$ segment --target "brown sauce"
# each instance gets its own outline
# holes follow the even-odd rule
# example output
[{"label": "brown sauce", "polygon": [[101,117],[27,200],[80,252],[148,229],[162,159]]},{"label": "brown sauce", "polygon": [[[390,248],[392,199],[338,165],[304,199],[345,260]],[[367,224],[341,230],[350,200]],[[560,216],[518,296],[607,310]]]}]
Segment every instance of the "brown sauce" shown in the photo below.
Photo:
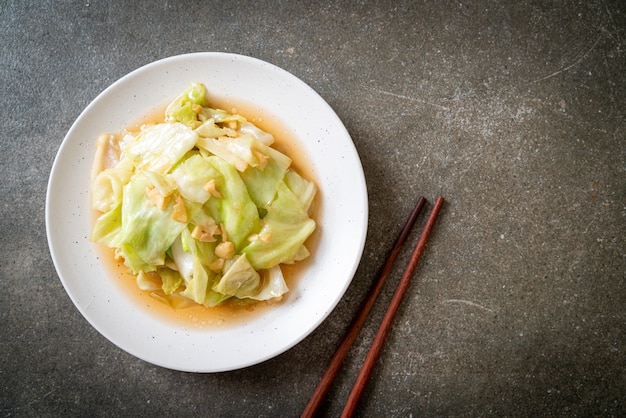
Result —
[{"label": "brown sauce", "polygon": [[[115,282],[132,301],[164,321],[194,328],[210,328],[236,326],[252,320],[278,304],[282,301],[260,301],[256,302],[238,301],[234,297],[215,307],[206,307],[190,301],[189,306],[175,308],[152,296],[152,292],[140,290],[136,283],[136,278],[121,261],[115,259],[113,250],[99,245],[101,252],[100,257]],[[284,153],[292,159],[292,168],[311,182],[316,178],[311,162],[305,154],[300,151],[295,134],[275,116],[255,107],[242,103],[211,97],[209,101],[211,106],[242,115],[261,129],[272,134],[276,140],[272,147]],[[317,195],[311,207],[311,218],[317,221],[318,226],[305,243],[311,254],[307,259],[293,264],[281,266],[289,291],[293,291],[313,260],[320,237],[319,216],[320,211],[320,191],[318,186]],[[145,124],[163,122],[164,107],[139,119],[128,127],[128,131],[135,131]]]}]

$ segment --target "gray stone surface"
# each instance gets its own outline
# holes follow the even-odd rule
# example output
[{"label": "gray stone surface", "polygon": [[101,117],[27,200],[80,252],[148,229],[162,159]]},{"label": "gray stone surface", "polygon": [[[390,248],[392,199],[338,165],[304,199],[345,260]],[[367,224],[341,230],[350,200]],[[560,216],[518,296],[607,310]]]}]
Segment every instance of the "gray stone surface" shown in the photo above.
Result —
[{"label": "gray stone surface", "polygon": [[[0,143],[2,212],[0,218],[0,416],[102,416],[106,415],[297,416],[306,403],[418,195],[446,197],[446,204],[356,413],[361,416],[594,415],[617,416],[626,414],[626,123],[626,4],[622,1],[470,2],[344,1],[330,3],[278,1],[239,2],[5,1],[0,2]],[[352,284],[334,312],[312,335],[284,354],[259,365],[232,372],[206,375],[176,372],[150,365],[118,349],[94,330],[73,306],[55,272],[46,242],[44,208],[47,180],[55,154],[72,122],[93,98],[120,76],[159,58],[195,51],[225,51],[253,56],[280,66],[307,82],[336,110],[350,132],[363,162],[370,200],[370,223],[364,257]],[[321,416],[338,416],[408,257],[408,249],[404,253],[323,405]]]}]

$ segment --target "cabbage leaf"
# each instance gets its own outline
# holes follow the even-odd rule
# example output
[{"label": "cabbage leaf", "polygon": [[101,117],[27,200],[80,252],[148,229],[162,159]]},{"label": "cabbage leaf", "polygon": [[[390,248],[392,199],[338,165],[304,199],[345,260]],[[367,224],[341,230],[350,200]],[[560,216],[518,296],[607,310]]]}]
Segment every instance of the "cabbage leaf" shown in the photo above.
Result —
[{"label": "cabbage leaf", "polygon": [[312,233],[316,226],[315,221],[309,218],[305,207],[296,195],[283,182],[278,186],[277,197],[268,208],[267,214],[262,221],[262,227],[256,239],[242,250],[247,256],[254,269],[267,269],[282,263],[290,263],[297,260],[299,254],[305,254],[301,248],[306,240]]}]

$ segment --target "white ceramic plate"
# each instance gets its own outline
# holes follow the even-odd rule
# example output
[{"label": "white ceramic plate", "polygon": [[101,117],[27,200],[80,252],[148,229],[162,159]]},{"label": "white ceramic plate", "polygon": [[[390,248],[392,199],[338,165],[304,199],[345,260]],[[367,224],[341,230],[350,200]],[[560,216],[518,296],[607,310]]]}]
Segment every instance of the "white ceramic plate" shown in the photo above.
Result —
[{"label": "white ceramic plate", "polygon": [[[283,353],[311,333],[332,311],[350,284],[361,257],[366,237],[368,208],[366,187],[362,167],[353,143],[343,124],[327,103],[301,80],[274,65],[246,56],[222,53],[195,53],[167,58],[139,68],[116,82],[99,95],[82,113],[68,132],[58,152],[51,171],[46,200],[46,227],[51,254],[58,274],[69,296],[82,315],[104,336],[123,350],[148,362],[171,369],[198,372],[216,372],[232,370],[256,364]],[[102,258],[102,251],[88,240],[93,222],[89,199],[89,178],[97,137],[104,132],[118,132],[144,116],[152,114],[180,94],[192,81],[203,82],[212,96],[249,104],[288,128],[311,167],[320,190],[317,218],[320,237],[311,261],[283,302],[235,325],[200,327],[190,323],[166,321],[137,302],[114,279]]]}]

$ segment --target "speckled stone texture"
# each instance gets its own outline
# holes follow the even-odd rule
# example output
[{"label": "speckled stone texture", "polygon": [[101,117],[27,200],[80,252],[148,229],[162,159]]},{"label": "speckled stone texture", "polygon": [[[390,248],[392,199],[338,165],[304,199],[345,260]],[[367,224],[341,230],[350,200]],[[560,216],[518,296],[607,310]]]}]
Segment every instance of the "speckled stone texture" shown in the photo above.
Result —
[{"label": "speckled stone texture", "polygon": [[[0,2],[0,143],[2,212],[0,218],[0,416],[299,416],[419,194],[433,201],[440,194],[447,200],[357,411],[358,416],[623,416],[626,412],[626,122],[626,5],[623,1],[459,2],[370,1],[306,2],[277,1],[229,2],[15,1]],[[240,371],[205,375],[176,372],[150,365],[116,348],[91,327],[71,303],[53,267],[46,240],[44,216],[46,186],[53,159],[67,130],[87,104],[119,77],[156,59],[195,51],[225,51],[253,56],[280,66],[305,81],[333,107],[349,130],[363,163],[370,200],[368,237],[362,261],[348,292],[326,321],[302,343],[276,358]],[[320,416],[338,417],[409,255],[405,250],[320,410]]]}]

